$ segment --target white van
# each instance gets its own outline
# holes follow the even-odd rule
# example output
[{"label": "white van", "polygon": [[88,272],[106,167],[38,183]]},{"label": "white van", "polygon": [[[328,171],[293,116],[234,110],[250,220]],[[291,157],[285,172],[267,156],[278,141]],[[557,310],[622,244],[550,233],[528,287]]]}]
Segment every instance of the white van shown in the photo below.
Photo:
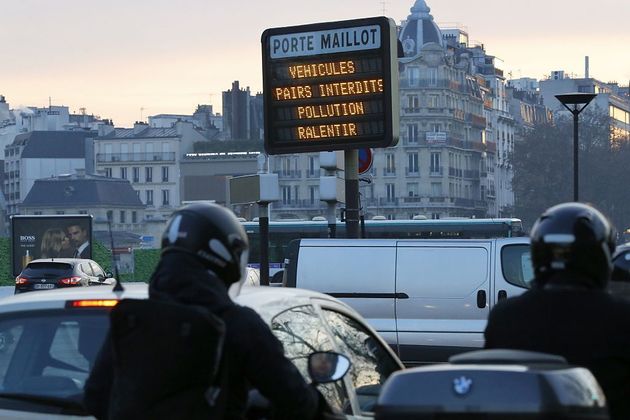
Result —
[{"label": "white van", "polygon": [[291,242],[285,266],[284,286],[310,289],[326,293],[341,299],[362,314],[408,365],[446,361],[450,355],[484,346],[483,333],[490,310],[499,300],[522,293],[528,288],[533,277],[528,237],[512,238],[463,240],[320,239],[304,239]]}]

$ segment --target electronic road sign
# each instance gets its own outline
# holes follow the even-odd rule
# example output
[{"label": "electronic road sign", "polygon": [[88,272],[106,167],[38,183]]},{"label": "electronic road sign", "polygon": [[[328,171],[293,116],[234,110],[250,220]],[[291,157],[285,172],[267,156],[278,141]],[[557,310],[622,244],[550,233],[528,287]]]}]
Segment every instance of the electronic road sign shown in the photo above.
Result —
[{"label": "electronic road sign", "polygon": [[399,128],[398,75],[396,26],[392,19],[382,17],[267,29],[262,36],[265,151],[269,154],[295,153],[354,149],[365,147],[387,147],[397,144]]}]

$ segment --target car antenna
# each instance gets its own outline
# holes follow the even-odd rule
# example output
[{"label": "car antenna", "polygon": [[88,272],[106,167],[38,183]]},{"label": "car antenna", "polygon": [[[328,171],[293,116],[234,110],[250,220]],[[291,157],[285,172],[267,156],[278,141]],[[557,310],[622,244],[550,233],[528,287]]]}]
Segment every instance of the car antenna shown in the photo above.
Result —
[{"label": "car antenna", "polygon": [[118,265],[116,263],[114,256],[114,243],[113,234],[111,226],[111,217],[108,216],[107,220],[110,239],[111,255],[111,259],[114,270],[115,278],[116,281],[113,290],[115,292],[120,292],[124,291],[124,287],[123,287],[119,277]]}]

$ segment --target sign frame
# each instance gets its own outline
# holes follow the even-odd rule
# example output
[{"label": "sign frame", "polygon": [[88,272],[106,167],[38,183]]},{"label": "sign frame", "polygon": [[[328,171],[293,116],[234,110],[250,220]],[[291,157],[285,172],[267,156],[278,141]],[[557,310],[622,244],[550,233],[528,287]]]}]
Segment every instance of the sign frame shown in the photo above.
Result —
[{"label": "sign frame", "polygon": [[[263,63],[264,141],[265,150],[269,155],[358,149],[363,148],[382,148],[397,145],[399,134],[399,119],[398,44],[395,21],[386,17],[374,17],[341,21],[320,23],[268,29],[263,32],[261,39]],[[333,99],[326,100],[321,96],[305,98],[289,98],[286,106],[279,106],[273,95],[279,83],[274,76],[283,67],[288,68],[289,63],[305,66],[314,62],[331,64],[337,61],[367,60],[375,58],[381,62],[380,71],[372,71],[368,77],[382,77],[382,97],[366,97],[366,101],[378,102],[382,100],[382,114],[380,109],[372,115],[334,115],[318,120],[295,117],[290,121],[276,121],[276,108],[290,109],[296,107],[306,108],[324,103],[330,104]],[[298,129],[316,129],[333,126],[338,134],[339,126],[357,128],[338,136],[324,136],[300,140],[296,134]],[[323,77],[314,76],[303,79],[281,82],[288,88],[310,83],[335,81],[351,83],[365,83],[357,76],[333,78],[328,74]],[[322,53],[324,38],[336,32],[340,33],[342,51],[331,49]],[[375,27],[380,28],[380,39],[375,43],[375,37],[364,43],[357,42],[357,32],[371,31]],[[377,134],[360,134],[363,127],[362,123],[377,124],[379,129]],[[292,136],[288,140],[275,138],[278,128],[291,130]],[[278,52],[279,44],[292,36],[293,43],[285,42],[292,47]],[[272,53],[272,39],[276,50]],[[318,35],[322,40],[316,46]],[[358,94],[350,98],[362,98]],[[328,128],[328,134],[336,132]],[[302,40],[299,45],[293,40]],[[335,96],[337,103],[342,99]]]},{"label": "sign frame", "polygon": [[[65,214],[63,215],[14,215],[10,216],[10,229],[11,247],[10,251],[11,259],[11,272],[13,276],[18,276],[26,264],[32,260],[42,258],[42,241],[48,230],[64,230],[67,226],[78,225],[87,231],[87,239],[89,243],[88,252],[88,259],[92,259],[94,247],[93,222],[93,215],[89,214]],[[60,255],[56,258],[74,258],[68,255]],[[44,258],[52,258],[52,256],[47,256]]]}]

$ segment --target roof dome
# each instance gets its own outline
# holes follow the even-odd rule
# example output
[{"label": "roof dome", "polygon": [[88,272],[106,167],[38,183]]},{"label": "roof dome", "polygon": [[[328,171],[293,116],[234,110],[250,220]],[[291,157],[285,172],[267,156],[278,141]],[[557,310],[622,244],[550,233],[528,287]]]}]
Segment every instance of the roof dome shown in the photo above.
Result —
[{"label": "roof dome", "polygon": [[410,10],[411,14],[408,17],[400,33],[399,38],[403,46],[404,53],[406,58],[416,57],[423,46],[428,43],[435,43],[442,46],[442,35],[440,30],[434,21],[429,8],[424,0],[416,0],[415,4]]}]

